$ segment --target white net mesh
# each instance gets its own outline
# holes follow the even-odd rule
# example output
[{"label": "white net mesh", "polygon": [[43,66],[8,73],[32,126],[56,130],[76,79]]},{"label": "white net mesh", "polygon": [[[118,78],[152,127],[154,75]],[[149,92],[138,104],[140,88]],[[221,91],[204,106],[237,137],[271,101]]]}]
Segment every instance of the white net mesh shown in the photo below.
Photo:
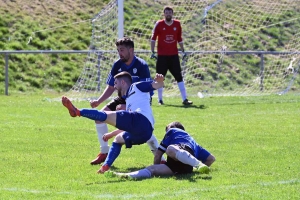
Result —
[{"label": "white net mesh", "polygon": [[[130,37],[134,40],[136,54],[148,62],[152,76],[155,72],[155,61],[150,59],[150,39],[153,27],[156,21],[163,18],[162,11],[164,6],[169,5],[174,9],[174,18],[181,20],[185,49],[188,53],[188,60],[182,63],[183,73],[188,95],[193,96],[200,92],[204,95],[259,95],[279,93],[283,94],[289,91],[299,93],[300,80],[298,74],[300,59],[299,25],[300,19],[299,11],[300,7],[300,0],[206,0],[182,0],[170,1],[160,0],[152,1],[140,0],[134,2],[124,1],[124,35]],[[114,44],[117,38],[118,22],[118,17],[117,1],[113,0],[93,19],[93,29],[91,45],[91,49],[100,50],[100,53],[90,53],[87,57],[82,74],[68,95],[81,98],[98,97],[104,89],[107,75],[118,55]],[[179,95],[177,84],[173,77],[168,73],[166,79],[166,85],[164,95],[173,96]],[[295,53],[269,54],[232,54],[238,51],[270,51],[293,52]],[[141,24],[137,19],[144,19]]]}]

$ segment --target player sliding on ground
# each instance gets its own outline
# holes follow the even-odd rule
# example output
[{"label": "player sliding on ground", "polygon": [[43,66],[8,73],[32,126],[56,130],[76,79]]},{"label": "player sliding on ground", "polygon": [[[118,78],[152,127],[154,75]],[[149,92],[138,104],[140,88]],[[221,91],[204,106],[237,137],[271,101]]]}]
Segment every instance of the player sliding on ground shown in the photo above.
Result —
[{"label": "player sliding on ground", "polygon": [[[149,178],[153,176],[184,174],[192,172],[194,167],[202,174],[208,174],[210,170],[209,166],[215,161],[215,157],[205,149],[198,144],[185,130],[183,126],[180,122],[173,122],[166,126],[166,133],[164,138],[161,142],[154,159],[154,165],[149,166],[145,168],[134,172],[126,173],[120,173],[109,171],[105,172],[105,177],[118,177],[123,178],[136,179]],[[165,152],[167,155],[167,162],[164,164],[160,164],[160,159]]]},{"label": "player sliding on ground", "polygon": [[[115,138],[109,151],[108,155],[100,169],[99,168],[98,173],[103,173],[109,169],[115,160],[120,154],[122,145],[125,144],[126,148],[130,148],[134,145],[137,145],[145,143],[151,138],[154,127],[154,119],[150,103],[150,92],[164,86],[164,76],[160,74],[156,74],[154,81],[144,81],[132,84],[132,76],[127,72],[121,72],[114,76],[115,80],[114,85],[115,90],[117,90],[119,97],[123,97],[126,101],[126,111],[101,111],[93,109],[77,109],[67,97],[62,97],[62,104],[68,109],[71,116],[74,117],[80,116],[99,121],[104,122],[116,127],[125,132],[118,133]],[[113,138],[113,135],[109,136]]]}]

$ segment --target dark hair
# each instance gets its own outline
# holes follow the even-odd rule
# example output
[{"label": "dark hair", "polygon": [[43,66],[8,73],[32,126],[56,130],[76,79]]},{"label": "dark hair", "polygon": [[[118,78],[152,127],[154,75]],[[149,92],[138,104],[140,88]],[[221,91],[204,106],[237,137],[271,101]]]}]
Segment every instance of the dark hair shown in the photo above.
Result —
[{"label": "dark hair", "polygon": [[167,131],[171,128],[178,128],[184,130],[185,130],[184,126],[179,122],[177,121],[173,121],[175,122],[172,122],[166,126],[166,131]]},{"label": "dark hair", "polygon": [[165,6],[163,10],[164,13],[167,9],[168,10],[172,11],[172,14],[174,12],[172,7],[168,6]]},{"label": "dark hair", "polygon": [[130,85],[132,84],[132,78],[131,74],[125,71],[119,73],[114,76],[115,80],[117,78],[122,79]]},{"label": "dark hair", "polygon": [[115,44],[116,44],[117,47],[121,45],[123,45],[129,48],[134,48],[134,44],[133,40],[128,37],[124,37],[122,38],[117,40]]}]

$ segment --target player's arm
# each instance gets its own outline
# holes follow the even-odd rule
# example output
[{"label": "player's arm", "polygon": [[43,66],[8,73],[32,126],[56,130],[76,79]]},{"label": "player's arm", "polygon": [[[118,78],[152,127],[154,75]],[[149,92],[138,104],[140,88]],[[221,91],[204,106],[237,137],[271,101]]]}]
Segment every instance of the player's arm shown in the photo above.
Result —
[{"label": "player's arm", "polygon": [[90,104],[92,108],[94,108],[98,106],[112,95],[115,89],[114,88],[114,80],[115,82],[114,75],[115,75],[117,70],[116,65],[116,63],[115,62],[109,74],[108,75],[106,82],[107,85],[100,97],[96,100],[90,101]]},{"label": "player's arm", "polygon": [[161,151],[163,150],[157,149],[159,150],[156,150],[154,157],[154,164],[160,164],[162,156],[165,152]]},{"label": "player's arm", "polygon": [[156,89],[160,88],[164,86],[164,76],[160,74],[156,74],[156,76],[154,80],[155,81],[144,81],[137,83],[136,82],[136,86],[140,91],[145,92],[150,92]]},{"label": "player's arm", "polygon": [[156,39],[158,35],[158,24],[159,24],[157,21],[152,31],[151,42],[150,41],[151,50],[152,54],[155,50],[155,47]]},{"label": "player's arm", "polygon": [[151,48],[151,52],[154,53],[155,52],[154,48],[155,49],[156,40],[151,40],[151,44],[150,42]]},{"label": "player's arm", "polygon": [[160,88],[164,86],[164,76],[161,74],[156,74],[156,75],[153,82],[152,81],[152,86],[155,90],[156,89]]},{"label": "player's arm", "polygon": [[125,132],[122,130],[116,129],[118,130],[115,130],[111,132],[104,134],[103,137],[102,137],[105,142],[109,141],[108,140],[122,132]]},{"label": "player's arm", "polygon": [[107,85],[101,96],[96,100],[91,100],[90,103],[91,107],[94,108],[98,106],[107,99],[111,96],[114,91],[114,87],[110,85]]},{"label": "player's arm", "polygon": [[182,28],[180,23],[179,25],[179,29],[177,33],[178,34],[177,37],[178,42],[182,52],[184,52],[184,48],[182,36]]}]

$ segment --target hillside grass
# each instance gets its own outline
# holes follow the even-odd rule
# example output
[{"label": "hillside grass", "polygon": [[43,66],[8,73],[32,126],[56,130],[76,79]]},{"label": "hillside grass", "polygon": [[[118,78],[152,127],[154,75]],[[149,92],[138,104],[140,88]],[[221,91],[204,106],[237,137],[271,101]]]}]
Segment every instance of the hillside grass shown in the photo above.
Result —
[{"label": "hillside grass", "polygon": [[[54,0],[48,1],[25,1],[0,1],[0,50],[87,50],[90,46],[92,31],[91,19],[110,1],[94,1],[90,0],[82,1],[77,0],[73,1],[69,0],[63,1]],[[9,58],[9,89],[24,92],[43,90],[67,91],[72,87],[82,72],[86,59],[86,55],[64,54],[33,55],[11,54]],[[263,28],[257,31],[234,35],[223,38],[236,45],[230,47],[231,50],[250,50],[281,51],[287,42],[291,41],[300,28],[300,15],[297,9],[283,14],[278,13],[279,19],[268,18],[275,26]],[[242,85],[247,85],[251,78],[259,73],[260,58],[256,56],[227,56],[222,65],[222,74],[219,74],[220,69],[217,64],[220,62],[219,55],[213,55],[202,58],[201,63],[205,71],[196,72],[195,76],[199,75],[199,79],[192,79],[194,85],[198,84],[199,80],[205,84],[210,85],[215,81],[219,81],[217,87],[231,90]],[[156,14],[162,7],[158,4],[150,4],[144,1],[125,1],[125,27],[132,27],[127,31],[138,32],[144,31],[134,25],[140,24],[150,16]],[[190,33],[194,33],[195,37],[187,38],[185,45],[187,50],[191,49],[201,33],[201,27],[195,25],[184,28]],[[4,70],[0,71],[0,92],[4,92]],[[198,48],[210,50],[216,48],[212,42]],[[143,56],[151,67],[155,67],[155,61],[150,59],[148,54]],[[255,16],[257,12],[254,8],[243,13]],[[150,49],[148,41],[138,45],[146,49]],[[189,62],[199,63],[199,57],[190,58]],[[264,56],[266,64],[272,61],[272,57]],[[4,66],[4,55],[0,55],[0,65]],[[217,20],[224,16],[216,14],[211,16],[217,18],[209,20]],[[232,5],[225,4],[228,14]],[[228,23],[234,23],[235,18],[230,18]],[[295,81],[295,87],[299,87],[300,81]],[[257,13],[263,15],[255,18],[264,19],[263,13]],[[251,24],[254,29],[257,24]],[[209,38],[214,39],[212,34]]]},{"label": "hillside grass", "polygon": [[[159,140],[163,139],[165,125],[174,120],[182,122],[189,133],[205,148],[215,155],[217,161],[211,166],[212,172],[209,176],[203,176],[196,172],[188,175],[165,177],[159,177],[138,181],[130,181],[114,178],[110,179],[96,173],[100,166],[92,166],[88,163],[98,154],[99,148],[94,122],[84,118],[71,118],[68,112],[59,101],[52,101],[53,95],[46,93],[38,95],[22,95],[2,96],[0,102],[0,118],[1,122],[0,143],[0,199],[153,199],[299,199],[300,178],[299,171],[300,162],[298,158],[300,137],[299,112],[300,96],[289,95],[281,96],[249,97],[219,97],[199,99],[193,99],[193,106],[185,107],[181,105],[180,99],[166,97],[164,106],[158,106],[155,100],[152,107],[156,122],[154,133]],[[149,165],[153,162],[153,156],[146,144],[127,149],[124,148],[111,169],[115,171],[126,172],[140,169]],[[88,101],[74,102],[80,108],[89,107]],[[110,125],[109,130],[114,130]]]}]

